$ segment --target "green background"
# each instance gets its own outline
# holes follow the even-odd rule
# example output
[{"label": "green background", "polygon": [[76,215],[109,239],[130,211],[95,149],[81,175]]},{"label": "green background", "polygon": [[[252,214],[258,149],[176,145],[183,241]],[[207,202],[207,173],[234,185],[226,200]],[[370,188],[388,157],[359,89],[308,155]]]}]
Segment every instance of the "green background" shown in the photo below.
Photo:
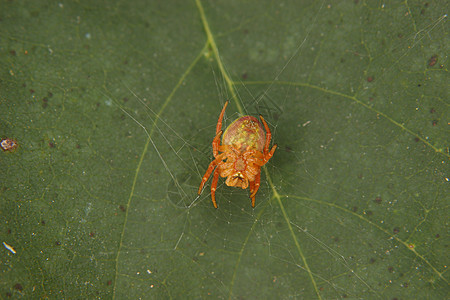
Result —
[{"label": "green background", "polygon": [[[448,62],[449,42],[446,1],[268,1],[4,1],[0,1],[0,135],[18,141],[17,150],[0,152],[1,184],[0,239],[15,249],[16,255],[0,244],[0,298],[186,298],[287,299],[381,298],[385,299],[444,298],[448,295],[448,267],[449,142]],[[225,121],[228,125],[241,114],[264,115],[279,147],[262,172],[262,183],[252,210],[247,190],[228,187],[220,179],[217,193],[218,209],[212,207],[209,181],[200,197],[196,197],[198,186],[212,156],[211,145],[219,112],[225,100],[230,99]]]}]

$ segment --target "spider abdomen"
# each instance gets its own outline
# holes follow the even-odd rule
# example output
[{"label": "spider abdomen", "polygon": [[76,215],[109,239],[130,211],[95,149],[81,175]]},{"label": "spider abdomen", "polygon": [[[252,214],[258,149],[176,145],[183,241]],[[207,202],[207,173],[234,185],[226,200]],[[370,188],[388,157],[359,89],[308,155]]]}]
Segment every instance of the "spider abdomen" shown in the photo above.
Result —
[{"label": "spider abdomen", "polygon": [[237,119],[232,123],[228,126],[223,135],[222,142],[225,145],[232,145],[242,153],[249,149],[255,149],[261,152],[264,148],[265,140],[265,133],[261,124],[258,119],[252,116],[244,116]]}]

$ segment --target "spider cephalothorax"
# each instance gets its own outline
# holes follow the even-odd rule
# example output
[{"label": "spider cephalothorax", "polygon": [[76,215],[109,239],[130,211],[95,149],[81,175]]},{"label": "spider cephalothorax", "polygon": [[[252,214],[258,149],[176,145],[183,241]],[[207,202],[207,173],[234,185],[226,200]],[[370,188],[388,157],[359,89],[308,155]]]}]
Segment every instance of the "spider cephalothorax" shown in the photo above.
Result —
[{"label": "spider cephalothorax", "polygon": [[[216,135],[212,143],[214,159],[209,165],[200,185],[198,192],[200,194],[204,185],[214,170],[213,178],[211,186],[211,196],[214,207],[217,208],[217,204],[215,198],[215,193],[219,176],[227,178],[225,182],[228,186],[232,186],[239,187],[243,189],[250,187],[250,197],[252,201],[252,207],[255,207],[255,197],[260,185],[260,168],[269,161],[278,145],[274,145],[269,152],[271,136],[270,130],[262,115],[260,117],[265,129],[265,132],[260,122],[255,117],[249,116],[244,116],[235,120],[224,132],[221,130],[224,113],[228,103],[226,102],[221,112],[216,128]],[[220,138],[223,132],[222,145],[220,145]]]}]

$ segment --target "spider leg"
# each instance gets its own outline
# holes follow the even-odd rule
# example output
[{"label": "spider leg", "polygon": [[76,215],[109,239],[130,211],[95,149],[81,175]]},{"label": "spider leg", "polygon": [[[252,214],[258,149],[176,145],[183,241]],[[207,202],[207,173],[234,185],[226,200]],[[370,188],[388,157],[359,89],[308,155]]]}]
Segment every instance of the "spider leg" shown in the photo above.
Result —
[{"label": "spider leg", "polygon": [[214,171],[213,178],[211,186],[211,196],[213,204],[216,209],[218,208],[215,198],[215,192],[217,187],[218,179],[219,179],[220,167],[219,167]]},{"label": "spider leg", "polygon": [[216,136],[221,130],[223,117],[225,112],[225,110],[228,104],[228,101],[226,101],[219,117],[218,122],[216,128]]},{"label": "spider leg", "polygon": [[262,120],[266,133],[266,140],[264,148],[264,154],[266,155],[268,153],[269,149],[269,147],[271,139],[271,132],[266,122],[262,116],[260,114],[260,119]]},{"label": "spider leg", "polygon": [[212,172],[217,165],[224,159],[225,155],[225,153],[221,153],[223,154],[218,155],[215,160],[212,161],[209,165],[209,166],[202,179],[202,181],[199,188],[198,193],[200,195],[202,191],[204,185],[209,178]]},{"label": "spider leg", "polygon": [[268,162],[273,155],[277,147],[277,144],[274,144],[272,148],[269,153],[268,152],[266,156],[265,154],[264,160],[264,164]]},{"label": "spider leg", "polygon": [[254,188],[252,193],[251,191],[250,197],[252,201],[252,205],[253,209],[255,206],[255,197],[258,190],[260,186],[260,172],[257,173],[259,174],[256,174],[254,185]]},{"label": "spider leg", "polygon": [[213,152],[214,157],[217,157],[220,149],[220,138],[223,132],[221,129],[216,135],[212,142]]},{"label": "spider leg", "polygon": [[[250,194],[250,198],[253,193],[255,185],[255,182],[253,181],[249,181]],[[252,201],[253,203],[253,200]]]}]

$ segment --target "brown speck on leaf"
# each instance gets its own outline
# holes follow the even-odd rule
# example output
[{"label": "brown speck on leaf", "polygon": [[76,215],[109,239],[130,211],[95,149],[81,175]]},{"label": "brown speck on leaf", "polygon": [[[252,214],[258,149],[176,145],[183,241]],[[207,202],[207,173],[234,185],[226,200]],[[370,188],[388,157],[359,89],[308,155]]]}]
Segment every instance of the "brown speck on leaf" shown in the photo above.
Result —
[{"label": "brown speck on leaf", "polygon": [[34,89],[30,89],[29,91],[31,94],[35,93],[35,90]]},{"label": "brown speck on leaf", "polygon": [[437,111],[433,108],[431,108],[430,110],[430,114],[431,112],[432,114],[436,112]]},{"label": "brown speck on leaf", "polygon": [[376,197],[374,201],[376,202],[374,203],[381,204],[382,200],[382,198],[380,197]]},{"label": "brown speck on leaf", "polygon": [[126,208],[122,205],[119,206],[119,207],[122,212],[125,212],[126,210]]},{"label": "brown speck on leaf", "polygon": [[421,140],[417,137],[415,138],[414,139],[415,142],[419,142]]},{"label": "brown speck on leaf", "polygon": [[435,126],[439,123],[438,122],[437,120],[433,120],[432,123],[433,126]]},{"label": "brown speck on leaf", "polygon": [[398,38],[402,38],[403,36],[400,32],[398,35]]},{"label": "brown speck on leaf", "polygon": [[6,292],[6,297],[10,298],[11,296],[12,298],[12,294],[10,292]]},{"label": "brown speck on leaf", "polygon": [[53,96],[52,92],[49,91],[48,93],[48,97],[51,98]]},{"label": "brown speck on leaf", "polygon": [[41,225],[46,225],[46,223],[43,219],[41,222]]},{"label": "brown speck on leaf", "polygon": [[128,100],[127,96],[126,98],[125,96],[122,100],[124,101],[122,102],[127,102]]},{"label": "brown speck on leaf", "polygon": [[55,146],[53,142],[49,142],[48,144],[50,148],[54,148]]},{"label": "brown speck on leaf", "polygon": [[376,260],[373,258],[372,257],[369,261],[370,265],[371,264],[375,263]]},{"label": "brown speck on leaf", "polygon": [[371,211],[366,211],[367,216],[372,216],[373,214],[373,212]]},{"label": "brown speck on leaf", "polygon": [[404,283],[403,286],[404,288],[408,288],[409,284],[408,283]]},{"label": "brown speck on leaf", "polygon": [[389,272],[392,273],[394,272],[394,268],[391,266],[389,266],[388,269]]},{"label": "brown speck on leaf", "polygon": [[14,285],[14,289],[20,291],[24,290],[23,289],[23,286],[19,283],[17,283]]},{"label": "brown speck on leaf", "polygon": [[79,149],[82,147],[78,144],[76,144],[76,148]]},{"label": "brown speck on leaf", "polygon": [[354,206],[352,209],[353,212],[356,212],[358,209],[358,207]]},{"label": "brown speck on leaf", "polygon": [[374,81],[374,77],[373,76],[369,76],[367,79],[367,80],[369,83]]},{"label": "brown speck on leaf", "polygon": [[107,283],[108,287],[109,286],[112,284],[112,280],[108,280]]},{"label": "brown speck on leaf", "polygon": [[10,50],[10,54],[13,56],[16,56],[16,51],[14,50]]},{"label": "brown speck on leaf", "polygon": [[5,138],[0,141],[0,148],[4,151],[11,151],[15,150],[18,146],[18,144],[16,140],[8,138]]},{"label": "brown speck on leaf", "polygon": [[394,235],[395,234],[398,234],[400,231],[401,230],[397,227],[396,226],[393,230]]},{"label": "brown speck on leaf", "polygon": [[242,76],[243,81],[244,80],[248,78],[248,74],[247,73],[243,73]]},{"label": "brown speck on leaf", "polygon": [[440,238],[440,234],[436,234],[435,237],[436,238]]},{"label": "brown speck on leaf", "polygon": [[431,67],[435,65],[436,65],[436,64],[438,60],[438,56],[436,55],[434,55],[429,59],[428,64]]},{"label": "brown speck on leaf", "polygon": [[90,237],[94,237],[95,235],[95,233],[94,232],[90,232],[89,235]]},{"label": "brown speck on leaf", "polygon": [[56,241],[55,244],[56,246],[60,246],[61,244],[61,242],[60,241]]}]

